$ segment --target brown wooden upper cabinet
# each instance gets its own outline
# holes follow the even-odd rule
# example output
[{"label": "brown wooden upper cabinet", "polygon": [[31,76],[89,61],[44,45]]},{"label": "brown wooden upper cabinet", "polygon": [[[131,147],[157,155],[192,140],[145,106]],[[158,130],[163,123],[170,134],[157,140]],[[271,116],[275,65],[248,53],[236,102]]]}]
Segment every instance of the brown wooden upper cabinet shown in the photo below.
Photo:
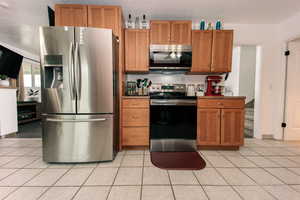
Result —
[{"label": "brown wooden upper cabinet", "polygon": [[108,6],[92,5],[88,5],[88,27],[105,28],[112,29],[114,34],[118,36],[121,34],[121,23],[121,8],[117,6]]},{"label": "brown wooden upper cabinet", "polygon": [[191,43],[191,38],[192,22],[190,21],[185,20],[177,21],[157,20],[153,20],[151,21],[150,22],[150,43],[153,44],[175,44],[190,45]]},{"label": "brown wooden upper cabinet", "polygon": [[145,72],[149,70],[149,30],[141,29],[126,29],[125,32],[125,71],[128,72]]},{"label": "brown wooden upper cabinet", "polygon": [[80,26],[85,27],[89,24],[86,23],[88,22],[87,17],[87,7],[86,5],[72,4],[56,4],[55,7],[55,25],[58,26]]},{"label": "brown wooden upper cabinet", "polygon": [[233,30],[212,30],[214,31],[207,30],[201,31],[203,30],[193,30],[192,33],[192,46],[193,50],[192,65],[191,72],[202,73],[222,73],[231,71],[232,58],[233,44]]},{"label": "brown wooden upper cabinet", "polygon": [[67,4],[55,4],[55,26],[77,26],[88,27],[105,28],[112,29],[114,34],[118,36],[122,35],[121,34],[122,24],[121,8],[118,6],[113,6],[91,5]]},{"label": "brown wooden upper cabinet", "polygon": [[230,72],[231,70],[232,61],[233,41],[233,30],[214,30],[213,32],[212,53],[212,57],[211,72]]},{"label": "brown wooden upper cabinet", "polygon": [[193,51],[192,60],[192,65],[191,72],[210,72],[211,70],[211,58],[212,46],[213,32],[209,30],[194,30],[196,31],[192,31],[192,53]]}]

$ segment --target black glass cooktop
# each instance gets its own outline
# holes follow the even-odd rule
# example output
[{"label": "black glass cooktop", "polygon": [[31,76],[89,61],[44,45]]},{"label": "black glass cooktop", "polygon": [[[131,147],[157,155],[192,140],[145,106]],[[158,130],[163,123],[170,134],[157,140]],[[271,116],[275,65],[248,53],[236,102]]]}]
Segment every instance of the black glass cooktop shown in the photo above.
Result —
[{"label": "black glass cooktop", "polygon": [[150,99],[197,99],[197,97],[195,96],[186,96],[186,94],[185,93],[169,92],[153,92],[155,93],[150,93]]}]

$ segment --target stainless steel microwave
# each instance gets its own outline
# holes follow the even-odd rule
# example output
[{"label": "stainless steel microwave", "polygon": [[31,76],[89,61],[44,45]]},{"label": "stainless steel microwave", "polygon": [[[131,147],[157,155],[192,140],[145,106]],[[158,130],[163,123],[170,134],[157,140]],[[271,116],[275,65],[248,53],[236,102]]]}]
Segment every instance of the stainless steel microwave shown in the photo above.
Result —
[{"label": "stainless steel microwave", "polygon": [[179,70],[186,71],[190,70],[190,69],[192,65],[192,49],[191,45],[150,45],[150,53],[149,60],[150,70],[152,71],[159,70]]}]

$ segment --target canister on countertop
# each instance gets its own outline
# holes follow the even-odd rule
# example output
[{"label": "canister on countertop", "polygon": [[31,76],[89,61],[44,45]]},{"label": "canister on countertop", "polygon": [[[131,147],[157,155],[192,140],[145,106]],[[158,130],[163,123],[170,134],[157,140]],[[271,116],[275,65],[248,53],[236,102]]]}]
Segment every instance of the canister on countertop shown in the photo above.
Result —
[{"label": "canister on countertop", "polygon": [[136,82],[134,81],[127,81],[126,88],[126,95],[131,96],[137,95],[136,94]]}]

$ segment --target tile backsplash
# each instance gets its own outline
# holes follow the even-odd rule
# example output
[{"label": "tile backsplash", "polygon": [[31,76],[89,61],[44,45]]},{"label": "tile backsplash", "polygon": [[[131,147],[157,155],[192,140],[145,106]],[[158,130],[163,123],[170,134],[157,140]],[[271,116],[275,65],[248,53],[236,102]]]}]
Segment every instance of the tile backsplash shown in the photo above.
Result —
[{"label": "tile backsplash", "polygon": [[126,77],[126,81],[135,81],[138,79],[142,79],[147,78],[152,81],[152,83],[174,84],[198,84],[205,83],[205,81],[206,75],[196,75],[176,74],[127,74]]}]

